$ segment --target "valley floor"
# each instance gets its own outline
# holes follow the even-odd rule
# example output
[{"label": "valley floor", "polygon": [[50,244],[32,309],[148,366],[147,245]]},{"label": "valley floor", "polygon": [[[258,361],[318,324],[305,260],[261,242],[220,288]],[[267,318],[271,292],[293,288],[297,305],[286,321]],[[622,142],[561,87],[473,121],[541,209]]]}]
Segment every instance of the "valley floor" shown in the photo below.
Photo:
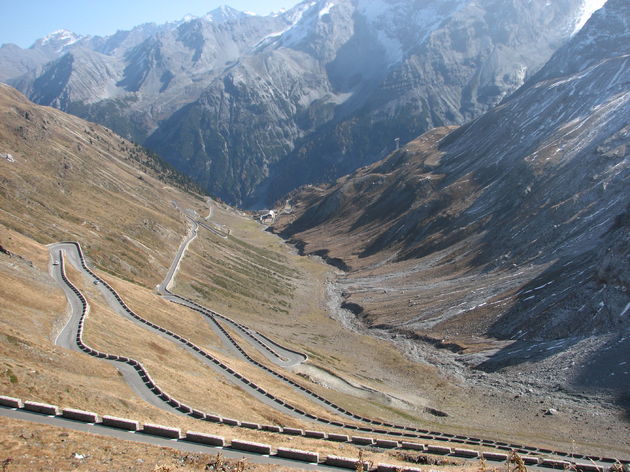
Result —
[{"label": "valley floor", "polygon": [[[630,370],[625,360],[630,358],[623,335],[591,337],[566,340],[561,347],[555,341],[527,344],[483,338],[467,339],[469,349],[456,353],[446,347],[438,348],[433,343],[407,337],[385,329],[366,328],[352,312],[339,308],[339,302],[334,315],[347,327],[358,333],[387,341],[397,348],[410,361],[435,368],[431,375],[425,376],[423,385],[414,394],[423,398],[422,403],[410,401],[407,405],[419,417],[438,428],[452,433],[502,437],[504,441],[518,441],[550,448],[558,448],[578,453],[588,451],[598,454],[611,454],[626,458],[630,452],[630,420],[628,400],[618,389],[572,387],[574,379],[569,376],[570,368],[576,363],[589,362],[594,353],[606,348],[614,362],[600,360],[599,369],[604,368],[613,379],[616,373],[623,385],[625,372]],[[433,416],[422,410],[419,405],[428,406],[449,415],[445,417]],[[516,361],[512,351],[531,351],[530,357]],[[401,388],[392,396],[408,399],[409,389]],[[487,372],[479,369],[491,358],[495,364]],[[330,290],[341,294],[345,288],[343,284]],[[338,295],[334,301],[338,302],[342,299]],[[402,378],[397,385],[404,385]]]}]

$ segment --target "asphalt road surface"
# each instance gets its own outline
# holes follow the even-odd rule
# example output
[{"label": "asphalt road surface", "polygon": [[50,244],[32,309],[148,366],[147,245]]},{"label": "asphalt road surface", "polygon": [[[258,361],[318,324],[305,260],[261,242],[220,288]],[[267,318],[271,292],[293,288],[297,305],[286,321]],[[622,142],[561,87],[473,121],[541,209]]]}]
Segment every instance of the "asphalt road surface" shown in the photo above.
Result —
[{"label": "asphalt road surface", "polygon": [[207,446],[182,440],[169,439],[145,434],[138,432],[127,431],[102,425],[98,423],[85,423],[55,416],[50,416],[27,411],[7,408],[0,406],[0,415],[8,418],[27,421],[59,427],[87,433],[90,433],[117,439],[171,448],[186,452],[202,453],[215,455],[219,452],[226,457],[234,459],[246,458],[250,463],[267,464],[274,464],[298,469],[309,470],[336,471],[347,470],[320,464],[311,464],[277,457],[237,451],[229,448]]}]

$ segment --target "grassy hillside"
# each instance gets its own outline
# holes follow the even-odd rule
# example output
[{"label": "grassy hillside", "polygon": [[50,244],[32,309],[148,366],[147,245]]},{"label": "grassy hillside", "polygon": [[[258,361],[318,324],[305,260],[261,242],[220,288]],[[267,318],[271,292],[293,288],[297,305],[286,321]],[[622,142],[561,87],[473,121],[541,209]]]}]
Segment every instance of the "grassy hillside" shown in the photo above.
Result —
[{"label": "grassy hillside", "polygon": [[174,186],[182,184],[188,191],[193,188],[152,156],[144,153],[135,145],[115,135],[107,129],[65,114],[54,109],[35,106],[15,90],[0,84],[0,153],[12,154],[14,162],[0,158],[0,224],[43,244],[65,239],[76,239],[82,242],[96,265],[120,276],[146,286],[154,286],[158,281],[181,237],[184,219],[174,202],[194,208],[202,208],[205,204],[201,196],[186,192]]}]

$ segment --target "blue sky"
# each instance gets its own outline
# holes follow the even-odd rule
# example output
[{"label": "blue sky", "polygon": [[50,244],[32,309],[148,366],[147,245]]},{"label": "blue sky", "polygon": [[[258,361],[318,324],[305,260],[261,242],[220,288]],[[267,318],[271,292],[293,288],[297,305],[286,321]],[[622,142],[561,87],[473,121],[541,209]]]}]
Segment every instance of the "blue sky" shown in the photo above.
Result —
[{"label": "blue sky", "polygon": [[30,46],[37,39],[55,30],[66,29],[79,34],[108,35],[120,29],[125,30],[146,22],[163,23],[180,19],[187,14],[202,15],[224,4],[243,11],[249,11],[264,15],[282,8],[289,8],[297,4],[299,0],[91,0],[0,0],[0,44],[13,43],[25,48]]}]

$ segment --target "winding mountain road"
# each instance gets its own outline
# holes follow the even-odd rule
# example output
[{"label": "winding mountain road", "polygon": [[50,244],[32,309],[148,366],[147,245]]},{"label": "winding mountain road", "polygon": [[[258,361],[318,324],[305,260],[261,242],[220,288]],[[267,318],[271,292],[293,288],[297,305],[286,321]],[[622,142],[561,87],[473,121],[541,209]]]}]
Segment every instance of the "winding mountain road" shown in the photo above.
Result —
[{"label": "winding mountain road", "polygon": [[[199,226],[206,228],[217,234],[215,230],[203,223],[189,218],[192,225],[179,247],[163,281],[156,287],[157,293],[168,300],[188,307],[197,311],[202,310],[204,315],[212,319],[215,323],[210,323],[210,325],[228,348],[233,347],[233,343],[225,336],[224,331],[216,327],[216,316],[228,324],[242,336],[246,338],[254,347],[272,362],[282,367],[287,368],[300,364],[308,359],[306,355],[281,346],[260,333],[225,316],[201,306],[183,297],[174,294],[171,290],[174,283],[174,279],[186,251],[191,242],[197,237]],[[209,214],[206,219],[210,218],[212,214],[212,206],[210,206]],[[238,356],[241,352],[237,349],[233,350]]]},{"label": "winding mountain road", "polygon": [[[276,364],[286,367],[307,360],[304,356],[273,343],[249,328],[182,297],[177,296],[169,290],[182,258],[190,242],[196,237],[198,226],[195,220],[178,251],[163,282],[157,287],[160,294],[171,301],[187,306],[203,315],[215,324],[224,342],[232,345],[244,359],[287,383],[314,401],[325,406],[338,415],[353,419],[354,423],[347,423],[320,418],[296,408],[255,384],[215,359],[189,341],[142,318],[131,310],[110,286],[87,267],[79,245],[75,243],[61,243],[50,245],[51,261],[50,272],[63,288],[69,301],[71,316],[55,340],[58,345],[72,349],[85,351],[91,349],[80,346],[83,319],[89,312],[87,301],[65,277],[63,267],[63,256],[91,282],[96,284],[111,307],[122,316],[180,345],[212,368],[240,386],[259,400],[290,415],[336,427],[399,437],[427,439],[495,448],[506,451],[515,450],[525,454],[551,454],[564,457],[569,455],[561,451],[550,451],[537,448],[423,430],[417,428],[386,423],[356,415],[332,403],[266,366],[253,360],[219,323],[217,317],[227,323]],[[138,377],[138,368],[115,359],[109,361],[115,363],[131,386],[142,398],[159,407],[196,417],[194,413],[203,414],[173,399],[167,401],[155,392],[164,393],[152,382],[147,382],[148,374]],[[586,459],[600,460],[603,458],[582,456]],[[117,356],[99,355],[99,357]]]},{"label": "winding mountain road", "polygon": [[[69,304],[70,312],[70,317],[55,339],[55,344],[66,349],[83,352],[77,343],[77,338],[79,334],[79,324],[83,317],[87,318],[90,310],[89,304],[85,301],[87,313],[83,314],[83,304],[80,297],[64,280],[64,258],[71,261],[74,267],[81,267],[80,260],[74,244],[70,243],[57,243],[49,246],[50,260],[49,271],[53,278],[63,289]],[[174,413],[183,414],[157,397],[154,392],[150,390],[137,374],[133,367],[128,364],[111,360],[106,360],[118,369],[126,382],[138,396],[152,405]]]},{"label": "winding mountain road", "polygon": [[[83,277],[91,283],[95,282],[106,302],[119,315],[168,340],[172,341],[229,381],[237,385],[259,401],[297,418],[309,420],[304,414],[300,414],[299,409],[292,407],[287,403],[263,391],[252,382],[235,372],[226,365],[220,362],[199,347],[194,348],[192,343],[169,331],[155,325],[133,313],[107,283],[97,276],[83,264],[79,246],[72,243],[57,243],[49,246],[52,257],[61,263],[52,266],[54,277],[63,287],[72,309],[72,315],[58,338],[58,345],[75,350],[81,350],[77,345],[76,339],[78,332],[77,326],[81,318],[82,306],[76,293],[63,281],[64,258],[82,273]],[[120,362],[113,361],[119,369],[129,384],[140,397],[158,407],[181,413],[155,395],[153,391],[144,384],[133,369]],[[89,303],[87,309],[89,313]]]}]

